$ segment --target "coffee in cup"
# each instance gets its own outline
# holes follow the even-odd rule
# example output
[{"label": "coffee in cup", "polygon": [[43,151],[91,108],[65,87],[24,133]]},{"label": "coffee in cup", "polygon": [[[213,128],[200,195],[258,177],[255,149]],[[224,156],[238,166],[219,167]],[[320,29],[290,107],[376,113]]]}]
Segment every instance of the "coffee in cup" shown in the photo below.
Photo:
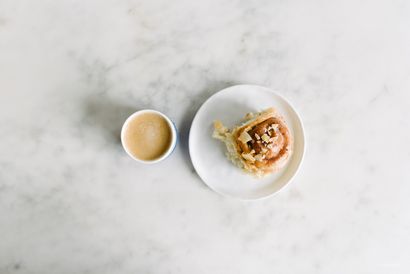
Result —
[{"label": "coffee in cup", "polygon": [[122,143],[125,150],[131,157],[140,162],[149,163],[157,162],[167,157],[172,151],[176,142],[176,130],[174,124],[163,114],[157,111],[151,110],[143,110],[135,113],[128,118],[124,124],[122,129],[121,136]]}]

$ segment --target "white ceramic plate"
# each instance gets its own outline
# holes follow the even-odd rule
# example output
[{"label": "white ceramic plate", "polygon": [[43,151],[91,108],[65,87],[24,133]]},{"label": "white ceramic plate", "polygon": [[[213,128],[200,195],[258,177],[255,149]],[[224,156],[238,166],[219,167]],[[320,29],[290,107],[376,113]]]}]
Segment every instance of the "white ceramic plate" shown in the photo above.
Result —
[{"label": "white ceramic plate", "polygon": [[[210,188],[219,193],[228,196],[247,200],[263,198],[273,194],[290,182],[297,172],[302,161],[305,151],[305,139],[303,126],[300,117],[288,101],[277,93],[265,87],[250,85],[237,85],[225,89],[211,96],[199,109],[191,125],[189,140],[189,149],[192,162],[199,176]],[[273,106],[284,118],[294,138],[294,151],[287,165],[279,172],[260,179],[255,178],[245,173],[230,162],[225,155],[226,149],[224,143],[212,138],[213,120],[221,120],[224,125],[231,127],[240,123],[245,114],[249,112],[257,112]]]}]

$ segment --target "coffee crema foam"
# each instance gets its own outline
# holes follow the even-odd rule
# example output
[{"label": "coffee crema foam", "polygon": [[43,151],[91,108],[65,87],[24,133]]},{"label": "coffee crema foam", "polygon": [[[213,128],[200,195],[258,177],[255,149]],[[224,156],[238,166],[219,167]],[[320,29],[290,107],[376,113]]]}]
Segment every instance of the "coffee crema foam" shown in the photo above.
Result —
[{"label": "coffee crema foam", "polygon": [[143,113],[131,119],[125,129],[124,140],[124,145],[135,158],[146,161],[154,160],[161,157],[165,153],[167,152],[171,144],[172,138],[172,132],[169,124],[165,118],[156,113]]}]

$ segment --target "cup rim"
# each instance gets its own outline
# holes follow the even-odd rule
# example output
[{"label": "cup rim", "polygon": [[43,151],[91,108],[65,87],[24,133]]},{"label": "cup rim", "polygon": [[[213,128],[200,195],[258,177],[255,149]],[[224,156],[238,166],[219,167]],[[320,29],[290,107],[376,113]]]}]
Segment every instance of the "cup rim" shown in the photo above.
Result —
[{"label": "cup rim", "polygon": [[[134,160],[140,163],[145,164],[152,164],[160,162],[166,158],[172,153],[176,146],[177,138],[177,133],[176,128],[174,124],[170,118],[163,113],[159,111],[152,109],[143,109],[135,112],[128,117],[123,124],[121,130],[121,140],[122,146],[126,153]],[[167,122],[171,130],[171,143],[167,150],[159,157],[155,159],[151,160],[143,160],[136,157],[129,151],[125,144],[125,130],[129,123],[136,117],[145,113],[154,113],[159,115],[164,118]]]}]

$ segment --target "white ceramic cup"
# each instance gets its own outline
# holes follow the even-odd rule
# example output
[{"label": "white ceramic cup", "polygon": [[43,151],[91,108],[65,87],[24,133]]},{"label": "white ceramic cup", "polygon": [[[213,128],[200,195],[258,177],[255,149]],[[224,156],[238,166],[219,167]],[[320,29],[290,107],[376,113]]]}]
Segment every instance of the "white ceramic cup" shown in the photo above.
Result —
[{"label": "white ceramic cup", "polygon": [[[150,109],[145,109],[136,112],[129,116],[124,123],[122,127],[121,134],[121,139],[122,145],[127,154],[133,159],[139,163],[148,164],[158,163],[166,158],[172,153],[176,146],[178,137],[177,130],[175,124],[164,114],[158,111]],[[161,116],[166,120],[171,131],[171,143],[169,147],[160,157],[153,160],[143,160],[136,157],[130,152],[125,143],[125,134],[128,124],[134,119],[138,116],[145,113],[153,113],[157,114]]]}]

